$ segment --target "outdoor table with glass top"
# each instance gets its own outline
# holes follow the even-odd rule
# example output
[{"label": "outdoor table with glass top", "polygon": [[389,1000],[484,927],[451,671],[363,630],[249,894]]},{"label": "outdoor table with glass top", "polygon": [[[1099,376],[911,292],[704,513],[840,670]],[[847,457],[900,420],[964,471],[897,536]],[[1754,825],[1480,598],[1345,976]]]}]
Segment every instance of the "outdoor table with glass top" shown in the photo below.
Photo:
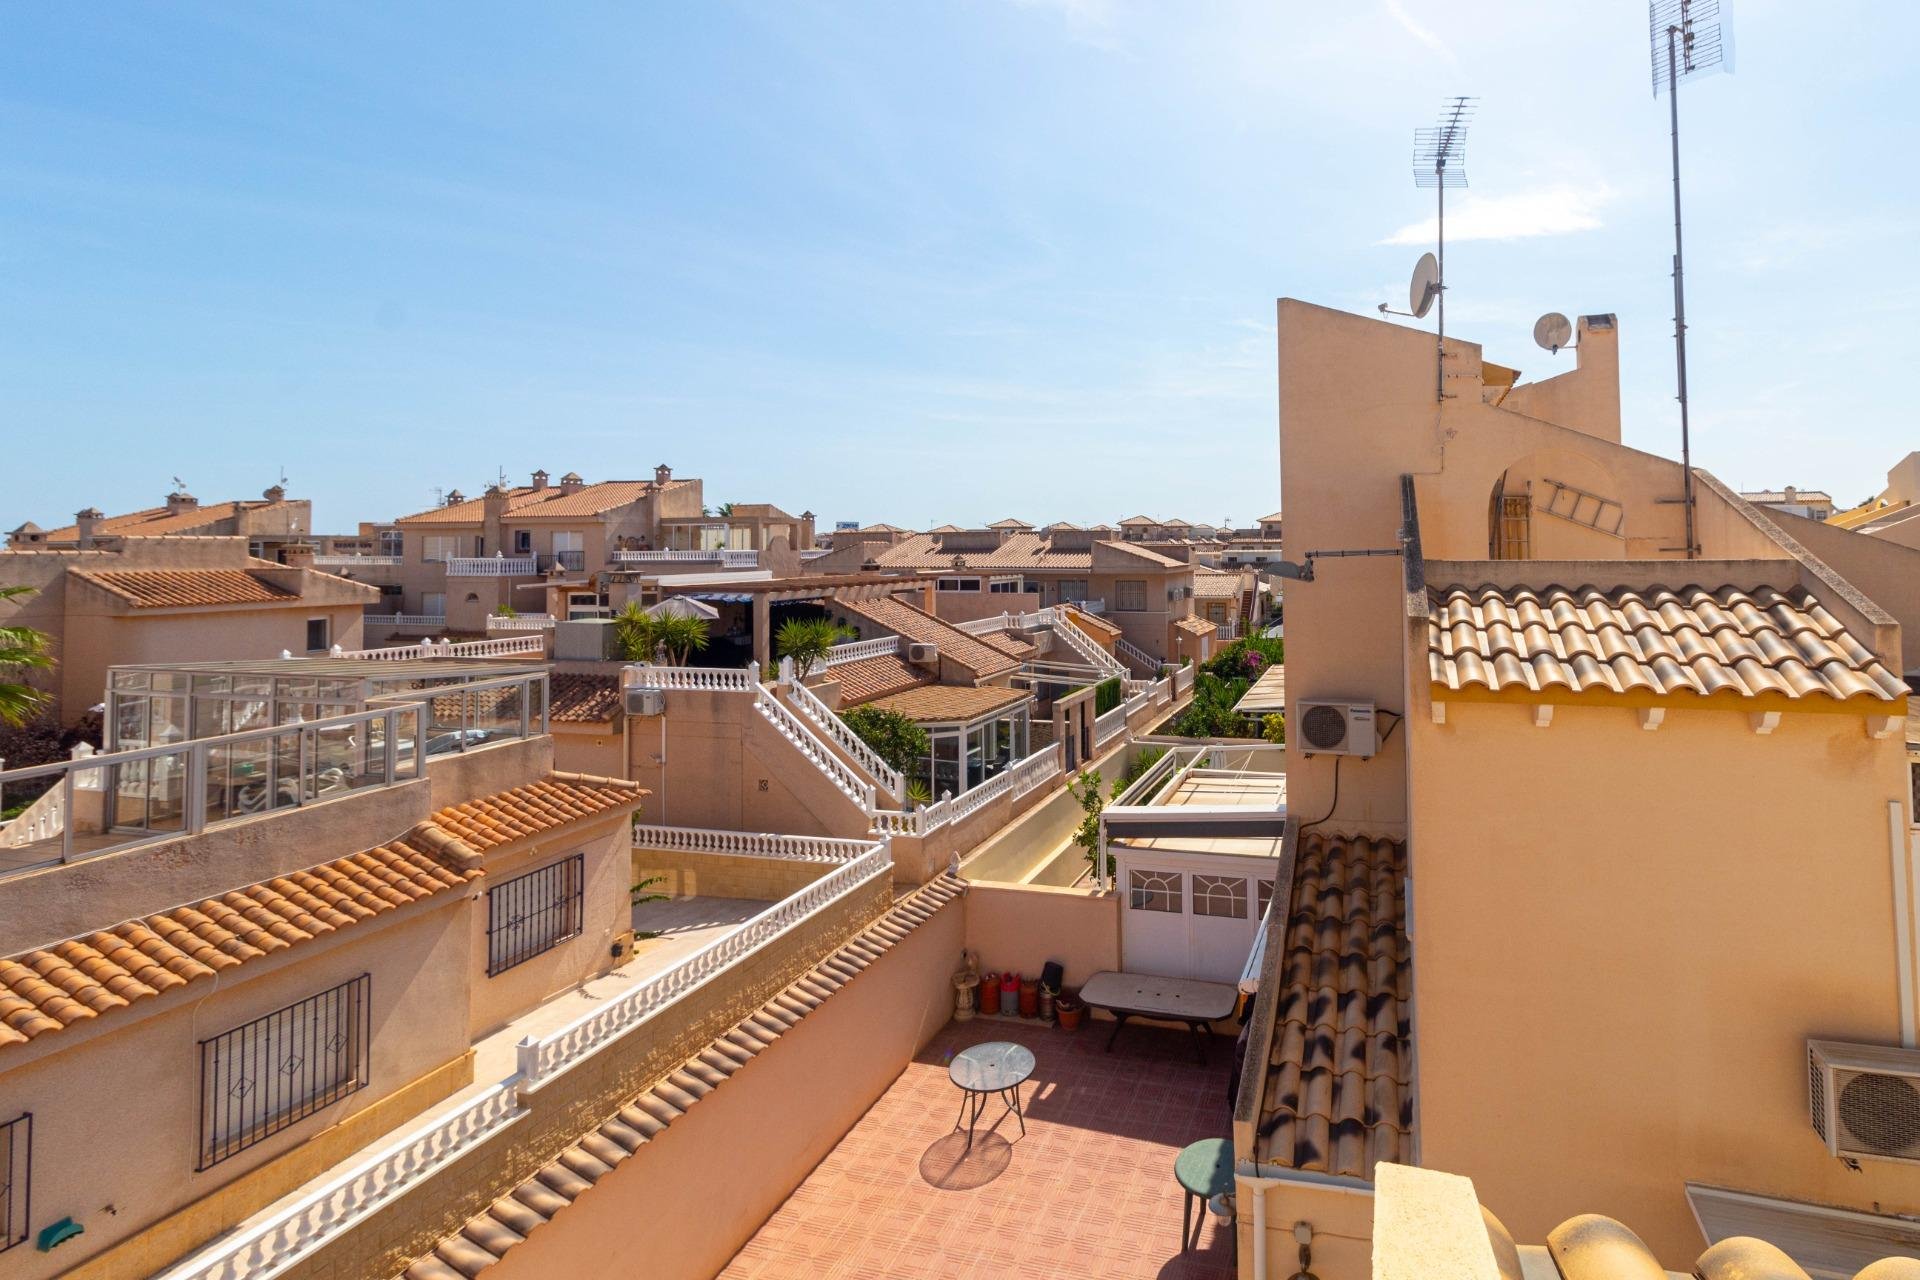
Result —
[{"label": "outdoor table with glass top", "polygon": [[1009,1112],[1015,1115],[1024,1136],[1024,1118],[1019,1097],[1019,1087],[1032,1075],[1036,1060],[1029,1048],[1010,1042],[989,1042],[970,1047],[955,1055],[949,1069],[950,1080],[964,1092],[961,1111],[954,1128],[960,1128],[960,1118],[965,1118],[967,1130],[966,1150],[970,1152],[976,1124],[990,1095],[1002,1095],[1008,1099]]}]

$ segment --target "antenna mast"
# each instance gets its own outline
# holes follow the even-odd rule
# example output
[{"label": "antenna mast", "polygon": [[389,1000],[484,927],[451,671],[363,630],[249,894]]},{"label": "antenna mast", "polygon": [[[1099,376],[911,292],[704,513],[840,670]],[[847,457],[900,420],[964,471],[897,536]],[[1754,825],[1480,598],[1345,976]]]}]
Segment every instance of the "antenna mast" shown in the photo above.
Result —
[{"label": "antenna mast", "polygon": [[1677,89],[1680,83],[1722,65],[1728,51],[1719,0],[1649,0],[1649,24],[1653,90],[1656,99],[1664,87],[1669,98],[1675,242],[1672,264],[1677,384],[1682,439],[1683,499],[1686,559],[1698,558],[1695,485],[1690,462],[1690,429],[1686,350],[1681,189]]},{"label": "antenna mast", "polygon": [[1477,104],[1477,98],[1457,95],[1444,101],[1435,127],[1416,129],[1412,167],[1416,188],[1436,190],[1438,250],[1438,330],[1436,340],[1436,400],[1444,401],[1445,278],[1444,193],[1447,188],[1466,188],[1468,184],[1464,167],[1466,133]]}]

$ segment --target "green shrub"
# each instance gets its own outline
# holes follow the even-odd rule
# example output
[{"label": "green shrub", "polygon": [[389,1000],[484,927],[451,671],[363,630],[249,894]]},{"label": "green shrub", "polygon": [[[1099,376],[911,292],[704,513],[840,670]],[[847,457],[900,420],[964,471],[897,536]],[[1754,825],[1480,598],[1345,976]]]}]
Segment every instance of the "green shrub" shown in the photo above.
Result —
[{"label": "green shrub", "polygon": [[[1099,816],[1105,802],[1100,772],[1084,769],[1073,783],[1069,784],[1068,790],[1081,805],[1084,815],[1073,837],[1073,842],[1083,848],[1083,855],[1089,866],[1098,874],[1099,848]],[[1107,860],[1106,875],[1113,875],[1114,861],[1110,854]]]},{"label": "green shrub", "polygon": [[1275,712],[1265,716],[1262,721],[1262,736],[1267,742],[1275,744],[1286,744],[1286,722],[1284,713]]},{"label": "green shrub", "polygon": [[1095,715],[1102,714],[1120,705],[1123,698],[1123,685],[1120,677],[1112,677],[1095,685]]},{"label": "green shrub", "polygon": [[860,706],[841,713],[841,718],[851,730],[890,766],[897,771],[906,772],[931,752],[930,737],[922,726],[898,712],[871,706]]},{"label": "green shrub", "polygon": [[1117,797],[1142,776],[1167,753],[1164,746],[1147,746],[1140,749],[1127,767],[1123,776],[1115,781],[1112,790],[1113,796]]}]

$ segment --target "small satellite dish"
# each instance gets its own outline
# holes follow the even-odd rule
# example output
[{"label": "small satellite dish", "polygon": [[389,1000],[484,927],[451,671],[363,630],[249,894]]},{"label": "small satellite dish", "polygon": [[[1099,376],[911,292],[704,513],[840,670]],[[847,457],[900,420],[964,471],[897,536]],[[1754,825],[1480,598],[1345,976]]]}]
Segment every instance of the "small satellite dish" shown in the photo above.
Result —
[{"label": "small satellite dish", "polygon": [[1543,315],[1536,322],[1533,332],[1534,341],[1541,347],[1555,353],[1569,344],[1572,336],[1572,325],[1565,315],[1556,312]]},{"label": "small satellite dish", "polygon": [[1425,317],[1440,292],[1440,279],[1439,266],[1433,253],[1423,255],[1414,268],[1409,289],[1409,311],[1416,318]]}]

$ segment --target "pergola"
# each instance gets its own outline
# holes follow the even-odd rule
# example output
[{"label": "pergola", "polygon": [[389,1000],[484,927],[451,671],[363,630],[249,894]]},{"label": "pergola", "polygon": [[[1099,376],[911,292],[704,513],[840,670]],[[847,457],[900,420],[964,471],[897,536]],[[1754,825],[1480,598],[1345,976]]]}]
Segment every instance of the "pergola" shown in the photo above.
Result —
[{"label": "pergola", "polygon": [[934,582],[938,575],[861,573],[840,575],[823,575],[701,584],[671,585],[668,580],[661,583],[663,594],[717,602],[751,604],[754,660],[766,671],[771,662],[771,608],[774,604],[834,601],[853,603],[886,598],[910,588],[924,587]]}]

